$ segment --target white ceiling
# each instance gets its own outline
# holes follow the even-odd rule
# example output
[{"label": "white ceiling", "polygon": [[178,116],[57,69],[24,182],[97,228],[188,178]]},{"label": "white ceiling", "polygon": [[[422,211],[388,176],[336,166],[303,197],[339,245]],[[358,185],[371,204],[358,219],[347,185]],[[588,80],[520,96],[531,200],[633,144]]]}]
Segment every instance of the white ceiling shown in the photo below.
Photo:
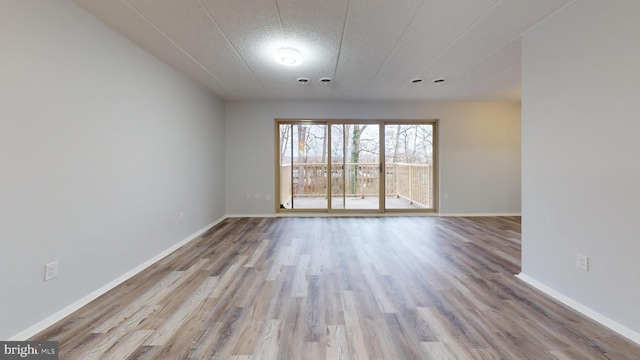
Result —
[{"label": "white ceiling", "polygon": [[[71,0],[148,51],[207,87],[224,100],[470,100],[520,100],[521,34],[574,0],[99,0]],[[273,52],[281,47],[294,47],[302,53],[304,60],[301,66],[286,67],[275,62]],[[318,82],[321,77],[330,77],[334,81],[328,85]],[[310,78],[310,83],[303,85],[295,80],[300,77]],[[417,78],[425,79],[422,83],[412,85],[411,80]],[[438,84],[432,82],[441,77],[445,82]]]}]

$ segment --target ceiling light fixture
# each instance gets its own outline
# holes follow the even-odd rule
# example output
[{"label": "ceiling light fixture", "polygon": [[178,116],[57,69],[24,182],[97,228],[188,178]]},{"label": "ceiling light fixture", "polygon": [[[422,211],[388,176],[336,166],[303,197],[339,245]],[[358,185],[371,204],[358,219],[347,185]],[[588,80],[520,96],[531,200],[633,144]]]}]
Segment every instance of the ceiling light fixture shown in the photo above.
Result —
[{"label": "ceiling light fixture", "polygon": [[301,53],[297,50],[290,48],[281,48],[276,51],[275,56],[275,60],[279,63],[286,66],[297,66],[301,64],[303,60]]},{"label": "ceiling light fixture", "polygon": [[423,79],[417,78],[412,80],[411,79],[411,83],[415,84],[419,83],[423,81]]},{"label": "ceiling light fixture", "polygon": [[307,78],[297,78],[299,79],[295,79],[300,83],[303,84],[307,84],[309,81],[309,79]]},{"label": "ceiling light fixture", "polygon": [[320,78],[319,81],[324,84],[329,84],[332,80],[330,78],[324,77],[326,78]]},{"label": "ceiling light fixture", "polygon": [[436,79],[432,82],[437,83],[441,83],[445,81],[445,79],[439,78],[441,79]]}]

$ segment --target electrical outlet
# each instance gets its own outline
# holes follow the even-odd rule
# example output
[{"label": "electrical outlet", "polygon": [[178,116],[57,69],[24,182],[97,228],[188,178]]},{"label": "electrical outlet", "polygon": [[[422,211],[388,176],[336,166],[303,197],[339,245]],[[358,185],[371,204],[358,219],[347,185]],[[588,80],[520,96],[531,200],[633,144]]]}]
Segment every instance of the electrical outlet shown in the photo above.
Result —
[{"label": "electrical outlet", "polygon": [[588,271],[589,271],[588,260],[588,256],[577,253],[577,268],[581,270]]},{"label": "electrical outlet", "polygon": [[271,200],[270,194],[266,194],[265,196],[265,200],[269,201],[270,200]]},{"label": "electrical outlet", "polygon": [[251,194],[249,193],[246,194],[246,199],[249,200],[251,200]]},{"label": "electrical outlet", "polygon": [[183,221],[184,217],[184,213],[182,212],[180,212],[178,217],[178,221],[181,222]]},{"label": "electrical outlet", "polygon": [[257,193],[254,195],[254,199],[259,200],[261,199],[261,195],[258,193]]},{"label": "electrical outlet", "polygon": [[44,281],[48,281],[58,276],[58,263],[59,262],[55,261],[44,265]]}]

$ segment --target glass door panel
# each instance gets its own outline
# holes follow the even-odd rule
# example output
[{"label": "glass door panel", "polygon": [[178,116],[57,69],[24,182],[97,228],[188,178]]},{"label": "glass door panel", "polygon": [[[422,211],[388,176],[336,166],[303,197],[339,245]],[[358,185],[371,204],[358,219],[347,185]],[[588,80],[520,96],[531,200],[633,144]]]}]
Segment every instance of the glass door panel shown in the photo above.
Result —
[{"label": "glass door panel", "polygon": [[333,124],[331,127],[331,209],[345,209],[345,199],[344,195],[345,187],[345,167],[344,163],[345,159],[345,149],[344,145],[345,141],[345,124]]},{"label": "glass door panel", "polygon": [[331,209],[355,209],[380,210],[379,186],[380,180],[380,148],[379,144],[380,124],[370,124],[346,123],[332,125],[331,129],[332,149],[331,153],[332,173],[332,196]]},{"label": "glass door panel", "polygon": [[314,124],[303,123],[299,124],[280,124],[281,158],[281,203],[284,208],[295,209],[328,209],[327,192],[328,183],[327,164],[327,126],[323,124]]},{"label": "glass door panel", "polygon": [[279,156],[278,168],[275,170],[279,172],[279,209],[291,209],[293,202],[292,179],[293,175],[292,170],[292,135],[293,124],[279,124],[277,129],[278,133],[279,146],[277,156]]},{"label": "glass door panel", "polygon": [[385,209],[400,209],[404,210],[415,209],[434,209],[434,124],[404,124],[400,123],[394,124],[385,124]]}]

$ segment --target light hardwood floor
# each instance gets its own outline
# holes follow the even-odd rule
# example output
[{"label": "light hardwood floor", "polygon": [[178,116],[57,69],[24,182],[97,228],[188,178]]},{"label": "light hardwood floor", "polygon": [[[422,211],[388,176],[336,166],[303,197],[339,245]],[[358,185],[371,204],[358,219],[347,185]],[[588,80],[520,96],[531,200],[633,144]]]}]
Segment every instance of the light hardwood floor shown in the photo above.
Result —
[{"label": "light hardwood floor", "polygon": [[640,347],[547,297],[514,277],[520,270],[520,218],[383,217],[379,218],[258,218],[227,219],[202,236],[33,338],[60,341],[60,359],[386,359],[640,359]]}]

